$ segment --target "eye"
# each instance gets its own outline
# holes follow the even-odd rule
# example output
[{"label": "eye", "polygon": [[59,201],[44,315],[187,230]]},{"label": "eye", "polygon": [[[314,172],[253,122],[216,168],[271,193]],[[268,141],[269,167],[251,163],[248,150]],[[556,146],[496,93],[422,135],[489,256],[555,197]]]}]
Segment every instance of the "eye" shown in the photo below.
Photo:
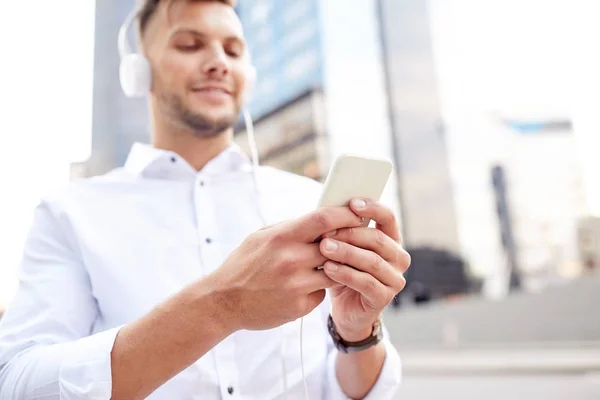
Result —
[{"label": "eye", "polygon": [[182,34],[175,38],[173,42],[173,46],[178,50],[184,52],[193,52],[199,50],[203,45],[202,41],[192,35]]},{"label": "eye", "polygon": [[241,57],[241,52],[236,50],[228,50],[227,53],[230,57],[237,58]]},{"label": "eye", "polygon": [[227,55],[233,58],[239,58],[243,55],[244,51],[244,50],[243,46],[237,43],[233,43],[226,46],[225,45],[225,50]]},{"label": "eye", "polygon": [[176,43],[175,46],[178,50],[186,52],[192,52],[197,50],[201,47],[198,43],[192,42],[186,42],[182,43]]}]

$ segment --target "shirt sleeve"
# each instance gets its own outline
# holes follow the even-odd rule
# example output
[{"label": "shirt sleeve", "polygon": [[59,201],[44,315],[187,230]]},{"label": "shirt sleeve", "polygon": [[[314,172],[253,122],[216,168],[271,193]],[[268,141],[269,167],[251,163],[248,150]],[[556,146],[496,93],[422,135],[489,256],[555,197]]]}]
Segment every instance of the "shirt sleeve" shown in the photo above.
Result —
[{"label": "shirt sleeve", "polygon": [[[391,342],[389,338],[389,333],[384,323],[384,338],[382,341],[386,351],[386,355],[384,363],[378,378],[371,390],[363,400],[390,400],[394,399],[401,385],[402,377],[401,359],[395,347]],[[334,347],[333,340],[329,337],[328,344],[327,377],[327,381],[324,398],[331,400],[348,400],[339,383],[336,373],[336,361],[338,350]],[[327,317],[331,307],[329,294],[328,292],[325,301],[324,308],[327,312]]]},{"label": "shirt sleeve", "polygon": [[60,213],[53,213],[50,204],[43,201],[35,210],[33,222],[26,240],[20,270],[20,283],[16,296],[0,321],[0,399],[109,399],[112,390],[110,355],[119,327],[90,336],[98,311],[87,272],[82,263],[74,235],[69,235],[68,222]]}]

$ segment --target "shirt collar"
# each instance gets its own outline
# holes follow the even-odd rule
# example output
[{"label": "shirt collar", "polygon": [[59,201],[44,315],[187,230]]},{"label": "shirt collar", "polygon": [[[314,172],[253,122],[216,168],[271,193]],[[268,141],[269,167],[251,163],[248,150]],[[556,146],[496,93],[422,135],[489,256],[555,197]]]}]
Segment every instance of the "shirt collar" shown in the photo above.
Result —
[{"label": "shirt collar", "polygon": [[156,148],[148,144],[138,142],[133,144],[124,166],[125,170],[137,177],[156,179],[183,180],[188,180],[195,177],[198,173],[204,175],[211,176],[225,174],[242,170],[246,170],[250,166],[250,162],[248,157],[237,144],[233,143],[211,160],[198,172],[192,167],[180,156],[176,152]]}]

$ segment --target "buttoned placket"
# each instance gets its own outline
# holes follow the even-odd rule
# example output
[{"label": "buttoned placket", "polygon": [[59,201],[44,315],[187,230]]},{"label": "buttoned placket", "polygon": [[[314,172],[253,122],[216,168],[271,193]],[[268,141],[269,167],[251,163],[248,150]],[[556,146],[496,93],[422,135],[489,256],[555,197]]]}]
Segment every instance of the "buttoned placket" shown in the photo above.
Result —
[{"label": "buttoned placket", "polygon": [[[218,241],[218,224],[215,218],[215,201],[212,188],[213,183],[210,178],[199,173],[196,178],[194,190],[194,202],[196,217],[196,227],[199,252],[204,274],[209,274],[219,267],[223,259]],[[232,336],[223,340],[211,351],[213,355],[220,382],[221,395],[223,399],[234,399],[239,398],[238,381],[238,373],[235,361],[235,344]]]}]

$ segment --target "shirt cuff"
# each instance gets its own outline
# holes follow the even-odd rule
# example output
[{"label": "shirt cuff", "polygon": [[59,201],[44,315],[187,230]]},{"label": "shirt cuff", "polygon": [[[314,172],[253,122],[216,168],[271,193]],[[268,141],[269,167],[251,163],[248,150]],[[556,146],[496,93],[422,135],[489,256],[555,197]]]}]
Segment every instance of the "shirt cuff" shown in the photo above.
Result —
[{"label": "shirt cuff", "polygon": [[[386,355],[382,369],[376,382],[368,394],[363,400],[392,400],[397,393],[402,380],[402,367],[400,357],[396,349],[387,337],[382,340],[386,350]],[[349,400],[349,397],[345,395],[338,381],[336,374],[336,360],[338,351],[334,350],[329,355],[327,370],[328,376],[328,380],[327,399],[336,400]]]},{"label": "shirt cuff", "polygon": [[80,339],[63,348],[64,353],[59,372],[59,383],[61,399],[79,399],[102,400],[110,399],[112,392],[111,354],[115,339],[121,327],[118,327]]}]

